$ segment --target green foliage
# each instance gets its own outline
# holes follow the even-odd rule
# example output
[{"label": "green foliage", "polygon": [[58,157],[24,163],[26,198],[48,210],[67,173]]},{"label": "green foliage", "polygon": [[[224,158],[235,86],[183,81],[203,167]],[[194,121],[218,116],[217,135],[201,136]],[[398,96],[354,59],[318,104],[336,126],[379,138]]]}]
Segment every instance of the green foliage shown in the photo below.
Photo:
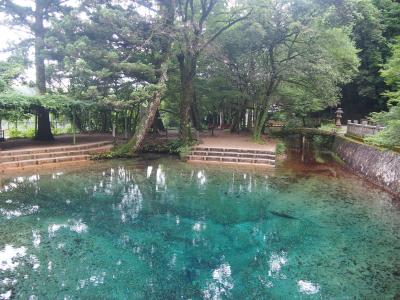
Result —
[{"label": "green foliage", "polygon": [[370,143],[375,145],[382,146],[390,148],[394,148],[399,146],[400,144],[400,119],[398,120],[389,120],[386,124],[386,129],[374,135],[364,139],[367,143]]},{"label": "green foliage", "polygon": [[181,159],[186,159],[186,158],[191,150],[191,149],[195,143],[195,141],[191,140],[187,142],[178,139],[167,143],[168,151],[171,154],[177,154],[179,155]]},{"label": "green foliage", "polygon": [[63,128],[60,127],[56,128],[52,128],[52,131],[54,135],[68,134],[72,134],[73,132],[72,126],[70,125],[68,125]]},{"label": "green foliage", "polygon": [[326,123],[322,124],[319,128],[320,130],[332,132],[336,132],[338,129],[334,123],[332,122],[328,123]]},{"label": "green foliage", "polygon": [[361,63],[357,75],[352,81],[343,87],[343,105],[346,109],[346,112],[353,118],[363,118],[367,114],[373,111],[378,111],[386,109],[386,104],[387,98],[383,96],[383,92],[387,87],[379,71],[383,63],[390,57],[389,44],[392,43],[395,36],[400,34],[400,26],[399,22],[400,10],[400,2],[391,0],[348,0],[346,5],[349,16],[348,24],[352,25],[352,36],[357,48],[360,50],[358,54]]},{"label": "green foliage", "polygon": [[392,55],[382,69],[381,74],[387,85],[391,88],[383,94],[390,100],[388,101],[389,107],[389,111],[386,112],[372,113],[370,119],[379,124],[385,125],[385,129],[371,137],[366,138],[365,141],[369,143],[392,148],[400,145],[400,35],[396,40],[395,44],[391,47],[392,51]]},{"label": "green foliage", "polygon": [[[44,29],[33,25],[35,12],[27,2],[0,1],[0,12],[6,15],[9,26],[21,26],[32,33],[34,38],[43,38],[43,48],[39,56],[46,61],[46,92],[41,95],[24,95],[12,87],[15,82],[24,82],[23,71],[29,64],[29,50],[34,44],[32,38],[25,39],[15,47],[16,51],[6,62],[0,62],[0,117],[12,120],[32,115],[40,106],[71,119],[74,110],[81,131],[89,130],[106,131],[111,128],[111,121],[116,123],[120,133],[126,115],[129,120],[128,127],[133,134],[147,116],[145,112],[157,91],[165,92],[159,111],[168,126],[178,126],[189,114],[180,114],[183,82],[193,80],[194,89],[190,105],[190,117],[201,123],[209,113],[218,116],[222,111],[226,122],[235,130],[242,129],[245,113],[253,110],[255,122],[254,137],[259,138],[266,122],[272,118],[279,119],[288,127],[305,126],[317,114],[337,105],[343,97],[368,108],[383,108],[389,98],[389,111],[372,115],[373,120],[387,126],[386,131],[370,139],[382,145],[386,139],[395,144],[400,94],[398,86],[399,49],[393,46],[391,59],[388,42],[396,42],[394,36],[400,34],[399,16],[400,4],[390,0],[355,0],[333,1],[307,0],[243,0],[230,2],[222,1],[177,1],[175,27],[167,25],[163,20],[162,10],[174,10],[173,1],[144,1],[153,6],[154,12],[145,17],[133,1],[78,1],[72,7],[70,1],[40,1],[32,0],[32,4],[43,4]],[[187,144],[154,145],[155,150],[185,154],[189,148]],[[157,84],[163,66],[170,65],[167,86]],[[115,148],[115,156],[129,156],[132,143]],[[171,64],[162,63],[167,49],[172,48]],[[204,10],[204,3],[209,3],[209,10]]]},{"label": "green foliage", "polygon": [[276,149],[275,151],[277,155],[281,155],[285,154],[287,150],[286,145],[283,141],[279,140],[276,145]]},{"label": "green foliage", "polygon": [[[194,144],[194,140],[186,143],[179,139],[169,141],[165,141],[153,140],[155,142],[147,141],[142,150],[144,152],[156,153],[171,154],[179,155],[183,160],[189,153],[191,148]],[[96,160],[105,159],[126,158],[130,158],[138,155],[132,152],[134,141],[132,140],[127,143],[115,146],[110,152],[99,154],[92,157],[92,159]]]},{"label": "green foliage", "polygon": [[8,134],[10,138],[33,138],[35,134],[35,132],[34,128],[27,129],[25,130],[20,130],[15,128],[11,128],[8,130]]}]

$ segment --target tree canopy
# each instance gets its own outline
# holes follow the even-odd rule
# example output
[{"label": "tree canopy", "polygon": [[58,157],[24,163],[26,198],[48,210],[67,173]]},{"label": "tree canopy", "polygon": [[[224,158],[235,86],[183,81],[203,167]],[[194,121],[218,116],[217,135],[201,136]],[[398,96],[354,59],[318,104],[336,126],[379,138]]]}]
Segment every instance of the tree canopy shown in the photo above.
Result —
[{"label": "tree canopy", "polygon": [[[140,149],[144,136],[162,119],[167,126],[178,126],[181,140],[186,141],[190,139],[192,127],[202,131],[204,120],[232,131],[251,130],[254,138],[259,139],[271,119],[278,118],[289,124],[308,125],[313,118],[327,116],[332,108],[343,105],[347,119],[363,117],[373,111],[390,109],[388,113],[393,113],[396,102],[395,64],[398,40],[394,37],[400,34],[400,4],[391,0],[241,0],[233,1],[211,0],[170,0],[166,1],[132,0],[61,1],[29,0],[24,7],[11,0],[0,0],[0,13],[4,13],[6,24],[11,27],[24,27],[32,35],[9,49],[13,56],[0,64],[0,114],[6,117],[6,110],[17,109],[39,115],[40,122],[38,138],[51,138],[49,112],[75,110],[79,129],[108,131],[113,123],[127,122],[133,136],[130,145],[134,151]],[[33,96],[21,95],[13,86],[22,82],[23,69],[33,66],[37,72],[34,81],[38,93]]]}]

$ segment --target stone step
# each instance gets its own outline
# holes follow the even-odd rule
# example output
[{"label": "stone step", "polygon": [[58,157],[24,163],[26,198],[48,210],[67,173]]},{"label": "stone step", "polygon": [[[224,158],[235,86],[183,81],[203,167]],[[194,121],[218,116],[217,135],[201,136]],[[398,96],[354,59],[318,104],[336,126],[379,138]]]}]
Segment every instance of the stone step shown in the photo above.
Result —
[{"label": "stone step", "polygon": [[73,145],[59,146],[51,147],[43,148],[45,147],[39,148],[35,148],[16,150],[12,150],[0,151],[0,157],[6,157],[20,155],[24,155],[44,153],[50,153],[68,151],[84,150],[102,147],[108,145],[112,145],[112,141],[104,141],[102,142],[90,143],[77,145]]},{"label": "stone step", "polygon": [[274,166],[275,164],[275,160],[270,159],[252,158],[232,157],[218,156],[209,156],[193,155],[189,155],[188,158],[189,161],[200,161],[205,162],[203,161],[217,162],[238,163],[252,164],[269,165]]},{"label": "stone step", "polygon": [[255,149],[229,148],[209,147],[200,146],[196,146],[192,148],[192,151],[197,151],[216,152],[225,152],[244,153],[264,154],[276,155],[274,151],[264,150]]},{"label": "stone step", "polygon": [[7,162],[0,163],[0,169],[17,168],[28,166],[41,165],[46,164],[63,162],[76,161],[88,160],[90,157],[90,155],[77,155],[75,156],[66,156],[50,158],[35,159],[19,161]]},{"label": "stone step", "polygon": [[34,154],[28,154],[5,156],[0,156],[0,163],[3,162],[8,162],[19,161],[32,160],[46,158],[54,158],[68,156],[73,156],[91,154],[102,153],[111,150],[112,146],[113,145],[108,145],[97,148],[91,148],[83,150],[66,151],[54,152],[49,152]]},{"label": "stone step", "polygon": [[206,151],[202,151],[192,150],[189,155],[208,156],[215,156],[232,157],[253,158],[253,159],[262,158],[274,160],[276,155],[272,154],[266,154],[243,152],[224,152]]}]

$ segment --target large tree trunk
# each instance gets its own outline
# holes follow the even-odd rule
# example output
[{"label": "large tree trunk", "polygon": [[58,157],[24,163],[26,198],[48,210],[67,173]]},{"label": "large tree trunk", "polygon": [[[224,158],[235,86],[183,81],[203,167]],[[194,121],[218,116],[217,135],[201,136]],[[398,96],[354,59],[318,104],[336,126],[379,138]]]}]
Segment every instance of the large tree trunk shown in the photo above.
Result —
[{"label": "large tree trunk", "polygon": [[138,151],[143,147],[143,142],[149,130],[154,122],[155,117],[161,102],[161,98],[163,94],[165,85],[168,78],[167,79],[168,61],[163,64],[162,71],[163,69],[158,85],[164,87],[157,90],[154,94],[153,99],[148,106],[142,116],[146,117],[141,118],[139,122],[138,128],[133,137],[129,143],[131,144],[132,154]]},{"label": "large tree trunk", "polygon": [[[45,30],[43,24],[43,17],[45,8],[44,5],[43,0],[36,0],[35,21],[35,56],[36,78],[36,84],[39,94],[42,95],[46,93],[46,77],[44,59],[44,38]],[[52,135],[48,109],[47,111],[44,107],[40,107],[37,109],[38,123],[38,129],[35,136],[34,140],[49,141],[54,140],[53,133]]]},{"label": "large tree trunk", "polygon": [[182,141],[187,142],[190,138],[190,112],[193,101],[194,95],[194,85],[193,81],[196,71],[196,58],[189,52],[184,53],[180,53],[177,57],[178,57],[180,72],[181,88],[180,123],[180,130],[179,134]]},{"label": "large tree trunk", "polygon": [[147,107],[145,112],[141,116],[137,129],[134,135],[127,145],[131,148],[131,152],[135,153],[141,150],[145,138],[154,121],[154,119],[161,103],[161,98],[164,93],[165,86],[168,78],[168,69],[171,50],[172,39],[171,37],[174,21],[176,4],[175,0],[164,1],[164,0],[159,2],[161,7],[163,20],[163,27],[166,33],[162,41],[162,52],[163,54],[158,64],[159,68],[158,79],[158,86],[160,87],[154,94],[152,100]]},{"label": "large tree trunk", "polygon": [[191,111],[191,117],[192,123],[194,127],[197,131],[201,131],[202,127],[201,129],[200,113],[199,115],[197,100],[196,96],[196,92],[194,89],[193,99],[193,103],[192,103],[190,111]]},{"label": "large tree trunk", "polygon": [[181,84],[181,95],[180,118],[180,130],[179,134],[182,141],[188,141],[190,137],[190,111],[193,93],[192,94],[193,88],[193,84],[192,80],[188,79],[188,80],[185,79]]},{"label": "large tree trunk", "polygon": [[79,132],[85,132],[87,131],[82,120],[82,114],[78,113],[76,113],[75,120],[76,127],[78,128]]},{"label": "large tree trunk", "polygon": [[258,114],[255,122],[255,126],[253,132],[253,139],[256,140],[260,140],[263,129],[268,117],[268,112],[267,108],[263,108]]},{"label": "large tree trunk", "polygon": [[105,133],[109,132],[108,119],[108,113],[107,111],[103,111],[101,114],[101,132]]},{"label": "large tree trunk", "polygon": [[246,110],[246,109],[248,105],[248,101],[246,99],[242,105],[239,104],[236,112],[232,121],[231,127],[230,130],[231,133],[239,133],[240,129],[240,125],[241,121],[245,118]]},{"label": "large tree trunk", "polygon": [[[263,104],[261,106],[259,111],[258,111],[253,132],[253,139],[255,140],[259,140],[261,139],[261,135],[265,127],[265,125],[268,119],[268,110],[270,107],[270,100],[271,96],[276,88],[279,84],[280,80],[276,78],[276,74],[275,70],[272,76],[271,74],[272,79],[268,82],[265,95],[263,100]],[[270,60],[273,61],[273,52],[270,48]]]},{"label": "large tree trunk", "polygon": [[161,116],[158,108],[157,110],[154,119],[154,121],[152,127],[153,129],[158,130],[165,131],[165,127],[161,118]]}]

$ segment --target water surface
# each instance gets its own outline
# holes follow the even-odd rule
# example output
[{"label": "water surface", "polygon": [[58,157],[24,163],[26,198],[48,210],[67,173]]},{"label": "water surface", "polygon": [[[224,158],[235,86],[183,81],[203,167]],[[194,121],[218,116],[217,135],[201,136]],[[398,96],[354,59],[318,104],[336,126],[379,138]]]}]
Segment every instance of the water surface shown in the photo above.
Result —
[{"label": "water surface", "polygon": [[391,299],[400,293],[400,205],[391,196],[353,176],[340,171],[291,171],[284,166],[275,170],[236,168],[185,164],[173,158],[151,158],[138,160],[99,162],[80,170],[12,177],[1,181],[0,206],[0,299],[144,299],[347,299],[354,298]]}]

